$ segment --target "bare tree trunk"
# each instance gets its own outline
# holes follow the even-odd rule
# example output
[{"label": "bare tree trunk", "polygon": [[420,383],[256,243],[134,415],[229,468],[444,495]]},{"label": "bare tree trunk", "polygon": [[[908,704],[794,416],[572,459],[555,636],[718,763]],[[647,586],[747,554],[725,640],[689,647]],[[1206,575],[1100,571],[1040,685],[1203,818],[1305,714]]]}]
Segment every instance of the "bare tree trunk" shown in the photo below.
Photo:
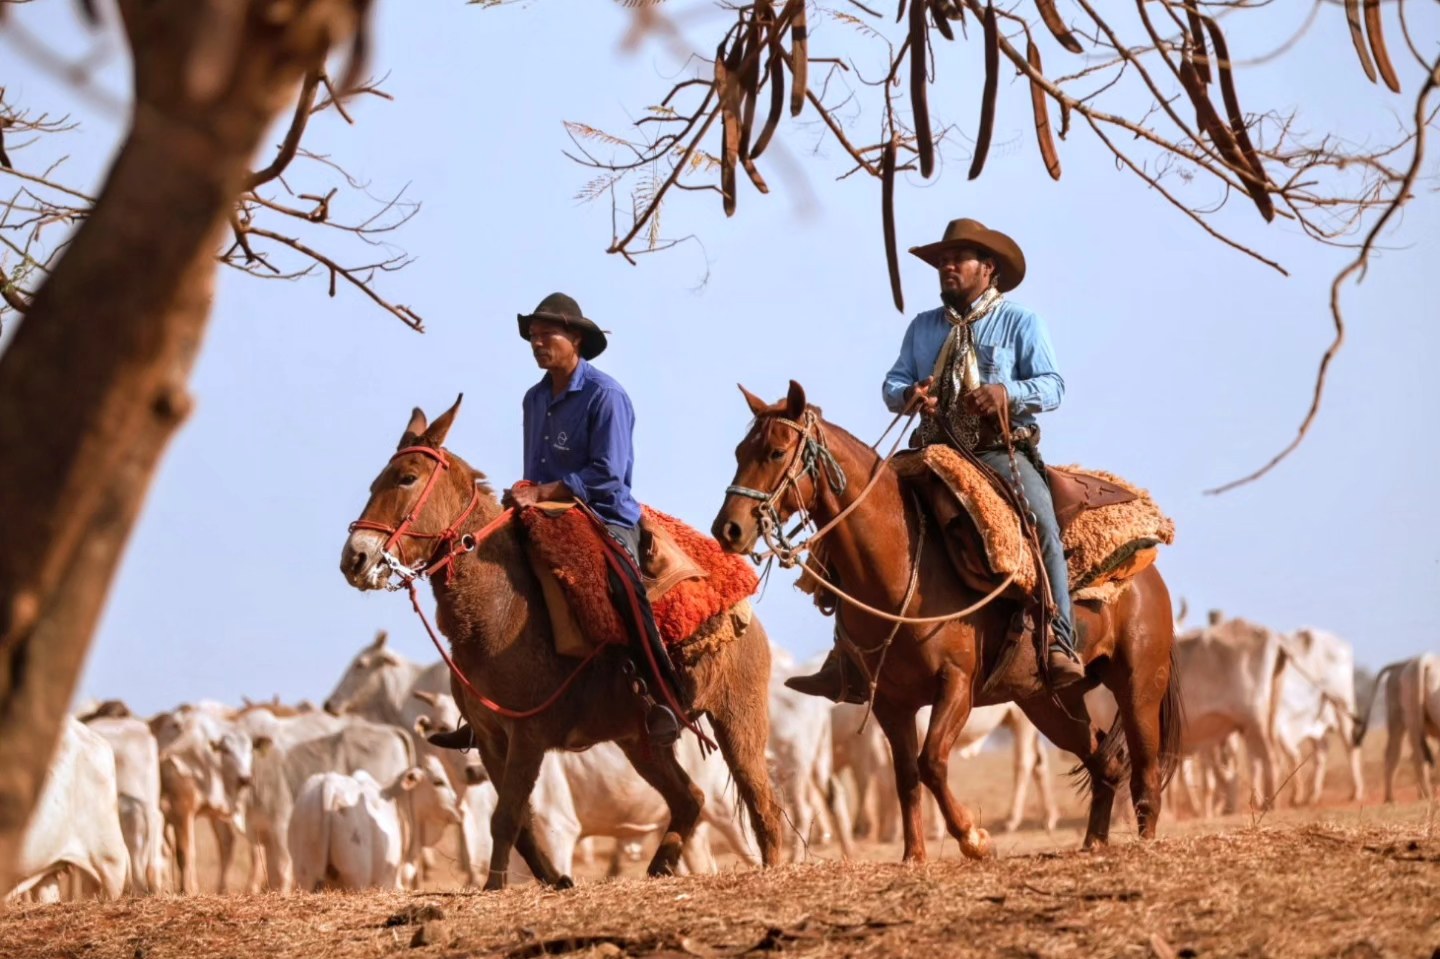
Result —
[{"label": "bare tree trunk", "polygon": [[98,201],[50,279],[38,293],[0,364],[0,895],[15,883],[15,858],[112,577],[164,447],[189,408],[186,385],[207,321],[216,266],[214,252],[261,136],[307,72],[319,68],[333,43],[353,35],[367,0],[121,0],[120,7],[134,56],[136,92],[133,123]]}]

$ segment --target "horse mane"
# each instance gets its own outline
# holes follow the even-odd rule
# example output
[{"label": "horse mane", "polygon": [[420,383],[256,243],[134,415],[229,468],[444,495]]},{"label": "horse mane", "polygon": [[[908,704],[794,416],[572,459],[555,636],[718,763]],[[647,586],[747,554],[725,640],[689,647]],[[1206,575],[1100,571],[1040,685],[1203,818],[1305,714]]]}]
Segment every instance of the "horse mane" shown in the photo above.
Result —
[{"label": "horse mane", "polygon": [[472,466],[462,457],[445,447],[441,447],[440,451],[446,455],[452,463],[456,463],[471,471],[475,478],[475,482],[481,493],[490,496],[495,496],[495,491],[486,474],[482,471]]}]

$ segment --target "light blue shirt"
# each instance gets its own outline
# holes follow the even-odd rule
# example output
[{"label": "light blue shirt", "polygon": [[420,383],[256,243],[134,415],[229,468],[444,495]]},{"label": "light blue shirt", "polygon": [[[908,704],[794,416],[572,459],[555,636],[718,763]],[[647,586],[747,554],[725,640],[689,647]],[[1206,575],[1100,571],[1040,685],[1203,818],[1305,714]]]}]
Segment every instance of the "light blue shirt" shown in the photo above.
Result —
[{"label": "light blue shirt", "polygon": [[[1057,409],[1065,391],[1049,336],[1041,319],[1033,312],[1007,300],[975,324],[973,333],[981,382],[1004,385],[1010,398],[1012,424],[1034,425],[1036,413]],[[898,358],[884,379],[882,394],[887,408],[897,413],[904,407],[904,394],[910,386],[931,375],[944,342],[951,329],[943,307],[917,314],[906,329]]]}]

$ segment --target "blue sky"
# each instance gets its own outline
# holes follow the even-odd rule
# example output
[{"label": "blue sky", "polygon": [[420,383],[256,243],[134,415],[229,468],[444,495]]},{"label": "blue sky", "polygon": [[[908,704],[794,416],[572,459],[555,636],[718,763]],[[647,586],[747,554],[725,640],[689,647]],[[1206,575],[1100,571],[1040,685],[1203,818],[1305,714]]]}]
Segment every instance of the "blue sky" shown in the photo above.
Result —
[{"label": "blue sky", "polygon": [[[467,394],[448,445],[505,485],[520,472],[520,395],[539,376],[513,322],[550,291],[565,290],[613,335],[600,365],[627,385],[637,409],[638,497],[707,528],[734,469],[733,451],[749,419],[735,383],[771,398],[796,377],[830,418],[866,438],[889,423],[878,390],[908,320],[891,306],[880,238],[878,188],[860,177],[834,183],[845,164],[812,122],[788,122],[760,165],[776,190],[762,197],[742,181],[738,216],[724,219],[716,194],[683,194],[664,208],[665,233],[702,238],[633,266],[603,252],[611,233],[609,204],[575,201],[587,173],[563,157],[566,118],[617,130],[667,89],[677,67],[654,45],[631,57],[618,50],[626,19],[614,4],[544,1],[487,12],[457,3],[401,4],[379,3],[376,62],[395,101],[360,100],[354,128],[329,117],[315,124],[305,145],[331,155],[379,196],[403,188],[424,207],[395,239],[417,261],[380,282],[384,294],[421,312],[429,331],[419,336],[347,289],[328,299],[323,280],[276,284],[222,271],[210,331],[191,384],[198,406],[166,454],[111,595],[78,695],[125,698],[143,712],[199,697],[323,698],[356,648],[381,628],[413,659],[434,659],[423,632],[402,596],[355,593],[337,572],[343,537],[416,404],[432,415]],[[1440,336],[1440,205],[1429,182],[1386,240],[1363,285],[1344,291],[1350,337],[1334,368],[1322,415],[1300,450],[1262,482],[1216,498],[1200,491],[1255,468],[1294,435],[1329,335],[1329,282],[1348,254],[1312,243],[1283,221],[1267,226],[1238,199],[1219,222],[1290,269],[1289,279],[1214,242],[1109,160],[1081,128],[1060,146],[1065,178],[1052,184],[1034,148],[1025,86],[1004,83],[994,150],[980,180],[963,179],[980,71],[977,44],[940,47],[936,111],[959,126],[937,181],[910,176],[897,193],[901,248],[937,238],[949,218],[970,215],[1014,236],[1028,255],[1028,280],[1011,296],[1047,319],[1068,387],[1063,409],[1044,418],[1046,458],[1109,469],[1149,488],[1178,524],[1177,542],[1160,559],[1172,590],[1199,617],[1212,606],[1286,630],[1312,624],[1339,632],[1370,667],[1440,644],[1440,516],[1433,503],[1437,400],[1430,377]],[[1342,129],[1358,140],[1389,129],[1414,103],[1365,84],[1336,7],[1284,60],[1240,74],[1246,108],[1298,105],[1310,130]],[[121,119],[64,89],[0,38],[9,97],[83,120],[65,146],[72,183],[96,186],[121,129]],[[830,627],[779,574],[758,607],[776,641],[804,657],[827,646]],[[62,50],[83,50],[88,42],[65,4],[35,4],[20,20]],[[902,275],[910,313],[935,304],[934,270],[906,255]],[[1230,38],[1237,60],[1271,48],[1291,21],[1276,14],[1273,35]],[[297,193],[327,189],[332,175],[313,165],[292,173]],[[817,16],[811,55],[852,42]],[[1412,11],[1416,36],[1440,37],[1440,11]],[[99,82],[124,97],[122,63]],[[878,118],[865,116],[857,139],[873,141]],[[687,29],[697,44],[713,35],[701,22]]]}]

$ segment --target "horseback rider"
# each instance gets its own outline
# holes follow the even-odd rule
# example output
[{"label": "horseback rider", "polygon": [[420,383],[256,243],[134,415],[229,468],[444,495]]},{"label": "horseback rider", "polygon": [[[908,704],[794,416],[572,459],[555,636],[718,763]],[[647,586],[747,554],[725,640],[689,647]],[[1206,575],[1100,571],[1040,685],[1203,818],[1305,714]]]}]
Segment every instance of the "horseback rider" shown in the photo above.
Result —
[{"label": "horseback rider", "polygon": [[[1017,481],[1034,516],[1054,607],[1047,657],[1051,688],[1061,688],[1085,677],[1075,649],[1067,566],[1050,491],[1038,452],[1039,436],[1036,414],[1058,408],[1065,390],[1046,327],[1036,314],[1003,296],[1022,282],[1026,267],[1023,253],[1013,239],[970,218],[950,221],[941,240],[909,250],[939,271],[941,306],[915,315],[905,332],[899,356],[883,381],[882,396],[891,412],[918,411],[924,415],[912,443],[960,443],[1013,487]],[[787,687],[840,701],[863,701],[864,682],[852,676],[843,659],[833,649],[818,673],[786,680]],[[1002,413],[1008,413],[1009,435],[1016,452],[1012,462],[1004,436]]]},{"label": "horseback rider", "polygon": [[[546,373],[523,397],[523,480],[505,492],[503,505],[522,509],[542,503],[581,502],[603,523],[610,536],[621,545],[639,571],[641,506],[632,494],[634,409],[627,393],[617,380],[590,364],[607,346],[606,332],[583,314],[576,300],[563,293],[553,293],[543,299],[532,313],[517,315],[520,336],[528,342],[537,364]],[[679,736],[679,724],[671,709],[647,697],[646,726],[651,742],[662,746]],[[463,749],[471,744],[468,725],[449,733],[435,735],[430,742]],[[653,617],[642,586],[638,591],[639,612],[650,622],[642,625],[653,635]],[[655,682],[673,682],[673,677],[650,677]],[[647,658],[637,652],[634,659],[643,665]],[[636,636],[633,643],[645,642],[645,636]]]}]

